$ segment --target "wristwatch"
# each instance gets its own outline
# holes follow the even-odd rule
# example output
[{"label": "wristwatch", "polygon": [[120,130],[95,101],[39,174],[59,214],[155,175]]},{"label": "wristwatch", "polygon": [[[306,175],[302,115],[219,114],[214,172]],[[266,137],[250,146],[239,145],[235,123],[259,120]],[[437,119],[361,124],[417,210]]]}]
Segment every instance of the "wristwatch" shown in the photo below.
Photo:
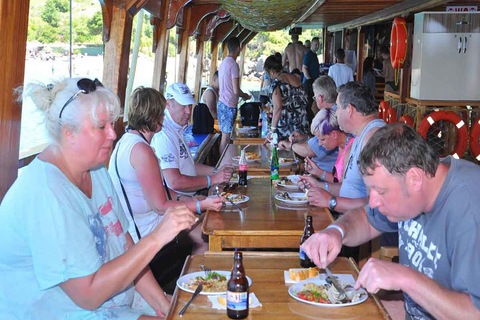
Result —
[{"label": "wristwatch", "polygon": [[333,197],[329,200],[329,208],[330,210],[334,210],[337,204],[337,200],[335,196],[331,196]]}]

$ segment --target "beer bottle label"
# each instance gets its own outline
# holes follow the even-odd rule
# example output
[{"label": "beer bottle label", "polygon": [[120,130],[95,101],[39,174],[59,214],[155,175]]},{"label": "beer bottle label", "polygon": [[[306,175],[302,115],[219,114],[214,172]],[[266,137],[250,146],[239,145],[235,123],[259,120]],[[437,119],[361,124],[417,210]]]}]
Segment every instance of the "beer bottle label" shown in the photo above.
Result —
[{"label": "beer bottle label", "polygon": [[306,259],[306,255],[303,249],[300,248],[300,254],[299,252],[300,258],[300,259],[304,260]]},{"label": "beer bottle label", "polygon": [[227,308],[233,310],[238,310],[238,311],[242,310],[246,310],[248,307],[248,292],[235,292],[227,291]]},{"label": "beer bottle label", "polygon": [[239,171],[247,171],[248,165],[246,164],[240,164],[239,167]]}]

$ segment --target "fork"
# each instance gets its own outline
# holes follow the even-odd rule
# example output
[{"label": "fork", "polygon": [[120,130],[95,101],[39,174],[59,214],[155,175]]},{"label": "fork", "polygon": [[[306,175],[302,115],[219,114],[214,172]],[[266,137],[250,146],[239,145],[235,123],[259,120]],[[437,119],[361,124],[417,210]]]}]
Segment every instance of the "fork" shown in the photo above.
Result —
[{"label": "fork", "polygon": [[[224,198],[231,203],[229,204],[231,204],[242,214],[243,214],[243,210],[230,199],[227,197]],[[216,194],[220,197],[219,188],[217,184],[215,187]]]},{"label": "fork", "polygon": [[209,277],[208,276],[211,272],[211,268],[205,267],[204,265],[200,265],[200,266],[203,270],[205,273],[205,277]]}]

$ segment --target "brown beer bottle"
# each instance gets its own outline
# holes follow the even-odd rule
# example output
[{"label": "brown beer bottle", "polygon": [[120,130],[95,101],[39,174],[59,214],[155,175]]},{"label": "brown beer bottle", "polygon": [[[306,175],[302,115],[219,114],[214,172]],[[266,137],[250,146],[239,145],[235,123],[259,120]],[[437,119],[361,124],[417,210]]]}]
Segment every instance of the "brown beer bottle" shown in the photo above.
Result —
[{"label": "brown beer bottle", "polygon": [[231,274],[230,278],[227,285],[227,316],[231,319],[243,319],[248,317],[249,311],[249,303],[248,305],[249,297],[249,285],[246,277],[245,272],[243,265],[243,258],[241,252],[234,252],[234,265]]},{"label": "brown beer bottle", "polygon": [[[312,235],[314,234],[313,224],[312,220],[312,216],[307,216],[306,219],[304,232],[301,238],[300,242],[300,246]],[[300,247],[300,263],[301,267],[306,268],[315,267],[315,265]]]}]

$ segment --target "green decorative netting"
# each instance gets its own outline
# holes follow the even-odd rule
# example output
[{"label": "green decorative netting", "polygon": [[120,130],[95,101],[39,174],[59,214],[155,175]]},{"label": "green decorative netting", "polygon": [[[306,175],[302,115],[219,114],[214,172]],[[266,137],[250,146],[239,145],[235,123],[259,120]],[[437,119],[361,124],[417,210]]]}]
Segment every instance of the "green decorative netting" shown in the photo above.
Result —
[{"label": "green decorative netting", "polygon": [[244,27],[254,31],[272,31],[282,29],[287,26],[304,11],[313,0],[220,0],[223,9],[227,11]]}]

